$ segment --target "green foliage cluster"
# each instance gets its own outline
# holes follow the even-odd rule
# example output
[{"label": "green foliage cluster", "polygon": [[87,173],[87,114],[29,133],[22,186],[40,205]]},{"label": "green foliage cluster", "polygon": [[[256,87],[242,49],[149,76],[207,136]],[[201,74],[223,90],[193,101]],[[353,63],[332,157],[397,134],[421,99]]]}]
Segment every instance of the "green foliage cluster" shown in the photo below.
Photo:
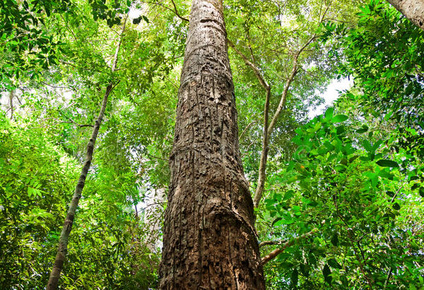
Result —
[{"label": "green foliage cluster", "polygon": [[69,0],[48,1],[32,0],[27,1],[5,0],[0,3],[0,53],[2,56],[0,63],[0,73],[1,89],[9,90],[19,78],[22,74],[27,75],[31,75],[38,74],[41,68],[47,69],[50,64],[54,64],[57,60],[55,53],[61,44],[59,40],[54,37],[53,33],[44,29],[46,19],[53,13],[69,13],[74,9]]},{"label": "green foliage cluster", "polygon": [[400,146],[407,146],[422,156],[424,152],[422,146],[423,136],[422,132],[424,128],[423,71],[424,64],[422,55],[424,50],[424,36],[421,30],[383,1],[373,1],[368,5],[363,7],[358,16],[359,18],[358,26],[353,29],[347,29],[346,25],[326,24],[324,40],[330,37],[339,41],[338,47],[344,50],[340,55],[340,49],[331,51],[330,56],[340,62],[339,74],[344,76],[351,75],[355,80],[355,86],[360,89],[361,94],[356,94],[353,99],[358,99],[357,104],[361,107],[363,112],[372,114],[376,117],[383,115],[388,119],[395,121],[399,132]]},{"label": "green foliage cluster", "polygon": [[[28,123],[23,126],[12,126],[2,111],[1,117],[0,176],[1,183],[0,192],[1,215],[0,224],[0,242],[2,254],[0,260],[0,284],[2,289],[8,289],[19,285],[25,288],[31,288],[37,286],[33,282],[49,271],[49,264],[40,263],[49,257],[56,247],[58,231],[65,207],[66,197],[63,193],[72,190],[75,173],[74,163],[68,161],[61,150],[49,143],[42,129],[32,126]],[[30,277],[36,277],[33,281]]]},{"label": "green foliage cluster", "polygon": [[[1,253],[0,278],[0,289],[33,289],[45,287],[56,253],[59,236],[69,202],[75,187],[94,120],[98,113],[100,103],[107,86],[112,82],[119,85],[114,87],[96,148],[93,163],[73,226],[68,252],[68,258],[61,276],[60,286],[66,289],[94,289],[98,288],[141,289],[155,288],[158,277],[160,224],[163,208],[163,197],[157,193],[165,187],[169,179],[166,157],[170,149],[177,87],[165,85],[178,82],[178,74],[174,69],[179,63],[184,35],[185,24],[168,25],[173,13],[169,11],[153,25],[148,22],[149,12],[140,15],[144,22],[125,18],[131,3],[127,1],[72,1],[66,11],[55,10],[48,14],[30,14],[43,20],[38,28],[45,33],[51,33],[53,41],[62,41],[54,52],[57,61],[37,67],[37,75],[29,67],[10,60],[20,71],[9,70],[2,62],[2,88],[12,92],[10,102],[10,122],[2,110],[1,128],[2,136],[0,166],[2,187],[0,204],[1,214]],[[119,50],[116,73],[111,72],[111,61],[116,53],[120,30],[125,19],[127,27]],[[12,47],[2,47],[1,56],[13,55],[28,61],[27,50],[17,50]],[[26,13],[23,4],[18,2],[11,22]],[[171,29],[180,29],[177,36]],[[142,11],[143,6],[133,7]]]},{"label": "green foliage cluster", "polygon": [[[0,258],[0,288],[5,289],[33,289],[45,287],[56,251],[60,231],[64,218],[66,206],[70,199],[79,172],[77,162],[58,146],[53,145],[46,131],[31,119],[19,121],[19,125],[10,123],[2,111],[0,131],[0,206],[0,242],[2,254]],[[125,175],[119,177],[122,193],[115,190],[113,194],[109,193],[110,188],[105,188],[104,179],[111,180],[109,176],[99,174],[98,178],[93,178],[86,193],[74,225],[69,257],[69,263],[65,268],[62,279],[62,287],[69,289],[92,289],[98,287],[122,287],[126,289],[146,289],[153,286],[157,278],[156,270],[158,263],[155,244],[150,239],[143,221],[131,211],[131,204],[122,200],[118,202],[119,197],[127,194],[125,186],[134,186],[134,180],[124,181]],[[103,172],[100,167],[98,171]]]},{"label": "green foliage cluster", "polygon": [[258,214],[261,220],[259,228],[264,240],[275,239],[289,241],[316,228],[318,232],[288,248],[267,266],[268,283],[271,288],[328,289],[422,289],[424,273],[424,236],[422,220],[424,198],[422,152],[422,130],[423,88],[421,75],[423,34],[393,8],[380,1],[372,1],[358,12],[358,24],[352,27],[345,24],[326,22],[322,27],[322,40],[335,44],[329,52],[329,57],[339,64],[339,76],[354,77],[354,87],[340,97],[334,107],[297,129],[293,141],[297,149],[289,163],[277,159],[272,162],[268,188],[269,194]]},{"label": "green foliage cluster", "polygon": [[270,238],[301,235],[317,227],[320,233],[282,253],[271,267],[282,267],[292,286],[301,283],[302,287],[316,288],[331,287],[335,289],[361,289],[371,287],[398,289],[405,285],[422,286],[422,274],[424,269],[421,265],[423,257],[421,250],[424,245],[423,234],[420,217],[423,213],[424,189],[421,185],[424,179],[424,168],[420,162],[414,163],[407,151],[394,152],[390,146],[390,134],[384,139],[376,138],[371,130],[363,123],[359,124],[351,123],[347,115],[333,115],[333,108],[329,108],[324,115],[316,118],[304,126],[296,130],[297,134],[294,140],[298,148],[290,165],[278,174],[279,190],[275,190],[265,202],[267,219],[272,219],[275,232]]}]

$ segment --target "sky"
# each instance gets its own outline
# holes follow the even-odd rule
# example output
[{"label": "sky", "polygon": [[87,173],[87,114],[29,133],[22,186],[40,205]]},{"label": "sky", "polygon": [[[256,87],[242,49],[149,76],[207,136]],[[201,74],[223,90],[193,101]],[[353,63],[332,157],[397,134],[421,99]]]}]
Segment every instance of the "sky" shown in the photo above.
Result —
[{"label": "sky", "polygon": [[345,90],[350,88],[353,84],[353,81],[346,78],[339,80],[335,79],[331,81],[331,82],[328,86],[326,91],[321,95],[325,99],[325,103],[317,107],[309,112],[309,117],[312,118],[323,113],[327,107],[332,105],[333,102],[337,99],[339,95],[339,91]]}]

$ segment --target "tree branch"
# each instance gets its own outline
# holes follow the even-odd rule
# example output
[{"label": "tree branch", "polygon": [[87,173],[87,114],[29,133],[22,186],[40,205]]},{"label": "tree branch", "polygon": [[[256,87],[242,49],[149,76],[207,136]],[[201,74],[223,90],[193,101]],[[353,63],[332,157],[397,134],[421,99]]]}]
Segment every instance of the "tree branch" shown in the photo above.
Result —
[{"label": "tree branch", "polygon": [[387,277],[384,284],[384,288],[382,289],[386,289],[389,281],[392,274],[392,272],[393,268],[391,267],[390,269]]},{"label": "tree branch", "polygon": [[259,244],[259,246],[260,248],[265,246],[272,245],[280,245],[287,242],[288,241],[283,241],[279,240],[281,241],[264,241]]},{"label": "tree branch", "polygon": [[[261,85],[266,91],[266,97],[264,107],[263,135],[262,146],[262,151],[259,170],[259,176],[257,186],[255,193],[255,197],[259,196],[259,201],[262,194],[264,187],[266,178],[266,174],[265,170],[267,161],[267,157],[269,148],[269,136],[268,131],[269,113],[271,92],[271,88],[260,71],[254,63],[250,62],[248,58],[244,54],[237,50],[234,44],[229,40],[227,40],[229,45],[233,48],[236,53],[244,60],[245,64],[251,68],[254,72]],[[255,198],[254,202],[254,206],[257,207],[259,203]],[[253,52],[250,47],[251,53],[253,59]]]},{"label": "tree branch", "polygon": [[266,92],[266,98],[264,108],[264,115],[263,132],[262,149],[259,168],[259,173],[257,185],[254,198],[254,207],[258,207],[262,194],[264,190],[266,178],[266,169],[267,159],[269,148],[269,140],[270,134],[268,134],[269,110],[270,104],[271,90],[269,87]]},{"label": "tree branch", "polygon": [[289,88],[295,77],[298,71],[298,61],[299,57],[301,54],[305,49],[310,44],[315,40],[316,36],[314,34],[314,36],[310,38],[300,50],[295,54],[293,68],[287,80],[282,94],[280,100],[280,102],[268,128],[268,135],[271,135],[272,132],[279,116],[280,116],[281,112],[285,105],[287,98]]},{"label": "tree branch", "polygon": [[246,132],[255,122],[255,120],[251,122],[247,125],[239,136],[239,140],[241,140],[242,137]]},{"label": "tree branch", "polygon": [[60,123],[65,123],[72,124],[76,125],[76,126],[81,128],[86,127],[94,127],[94,125],[90,124],[78,124],[76,123],[72,120],[68,118],[71,121],[65,122],[66,121]]},{"label": "tree branch", "polygon": [[177,10],[176,5],[173,0],[171,0],[173,5],[174,9],[172,9],[167,6],[162,4],[162,3],[157,2],[153,3],[168,10],[176,14],[176,16],[180,18],[180,19],[184,21],[189,22],[189,19],[185,18],[186,17],[181,16]]},{"label": "tree branch", "polygon": [[175,3],[174,0],[171,0],[171,1],[173,5],[175,14],[181,19],[184,21],[190,22],[188,21],[190,20],[186,18],[181,16],[178,11]]},{"label": "tree branch", "polygon": [[253,70],[261,85],[265,90],[269,90],[271,88],[270,87],[264,78],[260,71],[256,66],[256,65],[251,62],[245,55],[236,48],[234,44],[231,40],[227,39],[227,41],[230,47],[232,47],[237,54],[242,58],[246,65],[247,65]]},{"label": "tree branch", "polygon": [[267,92],[267,98],[265,106],[264,115],[264,124],[263,143],[260,163],[259,168],[259,175],[258,179],[257,186],[254,197],[254,207],[258,207],[260,203],[263,194],[266,178],[266,168],[269,146],[268,148],[269,139],[277,121],[284,107],[286,102],[289,89],[298,71],[298,59],[300,55],[311,42],[315,39],[315,34],[298,50],[294,57],[293,68],[287,80],[276,111],[269,125],[268,124],[269,99],[270,97],[270,88]]},{"label": "tree branch", "polygon": [[264,265],[276,257],[283,252],[284,252],[285,249],[291,246],[299,241],[309,237],[310,236],[319,231],[318,230],[316,227],[315,229],[311,230],[311,231],[300,236],[291,240],[292,241],[287,242],[280,248],[273,251],[269,254],[266,256],[261,259],[262,265]]}]

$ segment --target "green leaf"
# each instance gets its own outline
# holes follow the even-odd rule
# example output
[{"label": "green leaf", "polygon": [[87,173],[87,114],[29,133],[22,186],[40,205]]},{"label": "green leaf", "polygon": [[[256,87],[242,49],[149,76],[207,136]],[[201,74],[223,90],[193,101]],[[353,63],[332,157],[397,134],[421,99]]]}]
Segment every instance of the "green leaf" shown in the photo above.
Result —
[{"label": "green leaf", "polygon": [[328,264],[333,268],[342,269],[342,266],[334,259],[330,259],[329,261],[328,259]]},{"label": "green leaf", "polygon": [[292,211],[293,209],[293,211],[296,216],[300,216],[301,215],[300,208],[301,210],[300,206],[293,206]]},{"label": "green leaf", "polygon": [[134,19],[133,19],[132,23],[133,21],[133,24],[139,24],[141,22],[142,18],[142,16],[140,16],[138,17]]},{"label": "green leaf", "polygon": [[345,131],[345,126],[341,126],[337,127],[337,135],[342,135]]},{"label": "green leaf", "polygon": [[379,140],[377,142],[376,141],[372,147],[374,153],[375,152],[383,142],[381,139]]},{"label": "green leaf", "polygon": [[325,113],[325,118],[329,120],[331,120],[333,116],[334,108],[332,107],[330,108],[328,108]]},{"label": "green leaf", "polygon": [[277,218],[273,221],[271,225],[274,226],[274,225],[277,226],[281,224],[282,223],[277,223],[283,219],[280,217],[279,217]]},{"label": "green leaf", "polygon": [[294,196],[294,191],[292,190],[288,190],[285,194],[283,200],[283,201],[287,201],[288,200]]},{"label": "green leaf", "polygon": [[412,181],[420,179],[419,178],[419,177],[415,175],[416,176],[411,176],[409,180]]},{"label": "green leaf", "polygon": [[38,189],[32,187],[28,187],[28,196],[36,196],[40,197],[42,196],[42,192]]},{"label": "green leaf", "polygon": [[400,210],[400,205],[398,203],[394,203],[392,207],[394,208],[392,209],[399,210]]},{"label": "green leaf", "polygon": [[338,238],[338,234],[336,233],[332,236],[331,241],[331,242],[334,246],[338,246],[339,242]]},{"label": "green leaf", "polygon": [[295,268],[292,273],[291,278],[291,285],[290,283],[291,288],[295,288],[297,286],[298,282],[298,270]]},{"label": "green leaf", "polygon": [[377,163],[379,166],[386,167],[394,167],[398,168],[399,166],[397,162],[390,160],[384,159],[380,159],[382,160],[377,161]]},{"label": "green leaf", "polygon": [[370,158],[366,156],[362,156],[361,155],[360,160],[365,161],[369,161],[370,159]]},{"label": "green leaf", "polygon": [[296,221],[290,217],[289,218],[289,219],[282,220],[281,223],[281,224],[288,225],[292,224]]},{"label": "green leaf", "polygon": [[384,169],[379,172],[379,176],[382,177],[386,178],[390,180],[393,180],[394,179],[394,175],[386,171],[388,169]]},{"label": "green leaf", "polygon": [[346,121],[348,118],[348,116],[344,115],[338,115],[336,116],[332,119],[333,124],[334,123],[338,123]]},{"label": "green leaf", "polygon": [[356,132],[362,134],[360,133],[364,133],[368,131],[369,127],[365,125],[363,125],[361,129],[356,130]]},{"label": "green leaf", "polygon": [[362,144],[364,147],[368,152],[372,152],[373,153],[372,147],[373,148],[371,144],[368,140],[363,140]]},{"label": "green leaf", "polygon": [[330,284],[331,284],[332,280],[331,273],[331,271],[328,265],[326,264],[323,269],[322,271],[324,276],[325,281]]},{"label": "green leaf", "polygon": [[349,163],[351,163],[357,159],[358,158],[360,157],[357,155],[355,156],[354,156],[349,159]]},{"label": "green leaf", "polygon": [[423,197],[424,197],[424,187],[420,187],[419,192],[420,196]]},{"label": "green leaf", "polygon": [[386,191],[386,194],[391,197],[395,196],[395,193],[392,191]]},{"label": "green leaf", "polygon": [[313,132],[316,132],[321,128],[322,124],[321,122],[317,122],[314,127],[313,130]]}]

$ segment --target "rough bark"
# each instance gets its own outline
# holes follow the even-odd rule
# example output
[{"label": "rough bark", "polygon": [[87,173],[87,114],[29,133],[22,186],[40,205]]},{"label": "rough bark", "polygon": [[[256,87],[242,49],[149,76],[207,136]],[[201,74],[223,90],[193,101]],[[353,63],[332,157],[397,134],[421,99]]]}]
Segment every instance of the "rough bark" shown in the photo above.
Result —
[{"label": "rough bark", "polygon": [[417,26],[421,29],[424,30],[424,0],[388,0],[388,2],[392,5],[399,11],[407,18]]},{"label": "rough bark", "polygon": [[168,204],[165,214],[163,255],[160,270],[160,289],[265,289],[263,274],[256,234],[254,226],[253,204],[243,172],[239,149],[234,90],[227,52],[226,33],[222,10],[222,0],[193,0],[187,44],[178,101],[174,145],[170,158],[171,180]]},{"label": "rough bark", "polygon": [[[61,272],[66,258],[69,235],[71,231],[76,211],[81,197],[85,182],[91,163],[93,157],[94,147],[103,118],[109,96],[114,87],[112,83],[107,86],[98,117],[93,128],[92,134],[87,145],[85,161],[73,195],[61,233],[59,240],[59,244],[57,253],[46,289],[51,290],[57,289]],[[127,18],[125,19],[118,45],[115,54],[111,70],[113,73],[116,69],[118,56]]]}]

